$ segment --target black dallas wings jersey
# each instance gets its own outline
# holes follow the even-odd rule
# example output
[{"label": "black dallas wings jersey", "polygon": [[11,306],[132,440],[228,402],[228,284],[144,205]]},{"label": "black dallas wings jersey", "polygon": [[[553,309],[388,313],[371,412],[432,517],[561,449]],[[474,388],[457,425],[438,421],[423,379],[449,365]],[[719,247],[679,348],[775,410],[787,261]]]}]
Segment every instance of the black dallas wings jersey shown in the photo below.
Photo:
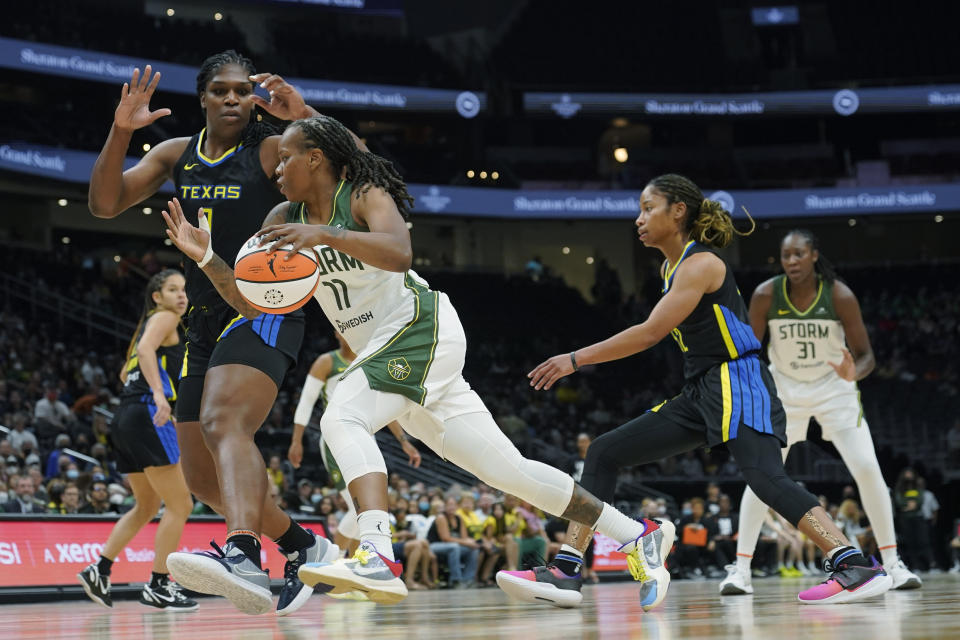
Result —
[{"label": "black dallas wings jersey", "polygon": [[[195,224],[198,209],[203,208],[211,229],[213,250],[231,266],[241,246],[259,229],[270,210],[284,199],[273,183],[264,173],[260,159],[260,145],[246,147],[241,144],[213,160],[201,152],[205,129],[191,138],[186,149],[174,167],[173,175],[176,191],[188,220]],[[191,306],[224,304],[209,279],[192,260],[185,260],[186,292]]]}]

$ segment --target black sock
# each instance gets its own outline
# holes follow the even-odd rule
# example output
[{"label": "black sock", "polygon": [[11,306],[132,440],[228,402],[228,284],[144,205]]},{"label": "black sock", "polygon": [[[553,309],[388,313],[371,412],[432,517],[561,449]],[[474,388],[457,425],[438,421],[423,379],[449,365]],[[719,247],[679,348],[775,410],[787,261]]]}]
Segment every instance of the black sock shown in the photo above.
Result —
[{"label": "black sock", "polygon": [[290,527],[279,537],[275,541],[285,553],[292,553],[297,550],[312,546],[315,540],[313,536],[295,521],[291,520]]},{"label": "black sock", "polygon": [[868,567],[873,565],[857,548],[850,546],[844,546],[834,552],[830,557],[830,561],[835,567],[840,563],[845,563],[850,565]]},{"label": "black sock", "polygon": [[114,561],[107,558],[101,555],[97,563],[98,569],[100,575],[109,577],[111,573],[111,568]]},{"label": "black sock", "polygon": [[232,534],[227,537],[226,542],[231,543],[242,551],[258,568],[262,568],[261,565],[260,551],[261,547],[260,543],[255,536],[248,534]]},{"label": "black sock", "polygon": [[570,551],[564,550],[557,554],[553,562],[555,566],[569,576],[574,576],[579,573],[583,563],[582,555],[580,558]]},{"label": "black sock", "polygon": [[169,581],[169,575],[165,573],[152,572],[150,587],[152,589],[156,589],[166,585]]}]

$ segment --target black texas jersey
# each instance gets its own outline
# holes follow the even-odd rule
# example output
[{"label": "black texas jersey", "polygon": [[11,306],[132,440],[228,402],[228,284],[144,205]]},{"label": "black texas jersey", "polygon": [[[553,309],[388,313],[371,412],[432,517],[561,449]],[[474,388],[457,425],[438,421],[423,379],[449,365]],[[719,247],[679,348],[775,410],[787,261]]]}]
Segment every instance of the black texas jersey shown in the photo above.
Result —
[{"label": "black texas jersey", "polygon": [[[207,158],[201,151],[205,129],[191,138],[186,149],[175,166],[173,173],[176,191],[188,220],[195,224],[198,209],[203,208],[211,227],[213,250],[231,266],[242,245],[259,229],[270,210],[284,199],[273,183],[264,173],[260,159],[260,145],[246,147],[241,144],[215,159]],[[192,260],[185,260],[186,292],[191,306],[222,304],[220,296],[207,277]]]}]

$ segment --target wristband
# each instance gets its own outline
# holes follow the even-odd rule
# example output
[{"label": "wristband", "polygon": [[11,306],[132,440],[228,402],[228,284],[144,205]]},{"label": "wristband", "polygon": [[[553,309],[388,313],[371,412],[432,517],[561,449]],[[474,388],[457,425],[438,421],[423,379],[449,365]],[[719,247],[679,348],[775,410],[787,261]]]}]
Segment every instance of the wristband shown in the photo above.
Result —
[{"label": "wristband", "polygon": [[197,262],[198,266],[202,268],[208,264],[211,260],[214,255],[214,252],[212,248],[212,237],[201,260]]},{"label": "wristband", "polygon": [[575,357],[575,351],[572,352],[570,352],[570,358],[573,368],[574,372],[580,371]]}]

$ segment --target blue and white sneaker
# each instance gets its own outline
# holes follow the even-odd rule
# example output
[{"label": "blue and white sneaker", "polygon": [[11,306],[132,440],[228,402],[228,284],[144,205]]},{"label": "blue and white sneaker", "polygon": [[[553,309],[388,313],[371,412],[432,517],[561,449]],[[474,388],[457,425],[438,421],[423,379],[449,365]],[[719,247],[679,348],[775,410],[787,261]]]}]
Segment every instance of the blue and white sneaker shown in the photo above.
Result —
[{"label": "blue and white sneaker", "polygon": [[225,597],[242,612],[252,615],[267,613],[272,607],[269,573],[260,568],[245,555],[242,550],[228,542],[222,549],[211,540],[211,545],[216,552],[189,553],[179,552],[172,553],[168,556],[167,563],[172,575],[182,587],[197,592]]},{"label": "blue and white sneaker", "polygon": [[660,604],[665,597],[670,583],[670,575],[665,566],[665,560],[671,549],[676,537],[674,524],[668,520],[652,519],[644,519],[647,529],[643,536],[622,546],[618,550],[627,555],[628,568],[635,580],[641,582],[640,591],[640,599],[642,610],[648,611]]},{"label": "blue and white sneaker", "polygon": [[352,559],[342,559],[326,563],[308,563],[301,566],[298,574],[301,581],[311,587],[319,583],[329,585],[334,592],[357,591],[367,594],[371,601],[381,604],[394,604],[406,598],[408,591],[401,577],[403,568],[401,563],[389,560],[376,551],[372,545],[364,543],[357,550]]},{"label": "blue and white sneaker", "polygon": [[[290,554],[286,554],[287,560],[284,569],[284,584],[280,592],[277,607],[277,615],[284,616],[293,613],[303,606],[313,593],[313,588],[304,584],[298,577],[298,571],[302,565],[310,563],[330,563],[337,559],[340,553],[339,547],[327,539],[317,535],[312,530],[306,529],[314,538],[313,544]],[[324,593],[333,588],[328,585],[321,584],[317,590]]]}]

